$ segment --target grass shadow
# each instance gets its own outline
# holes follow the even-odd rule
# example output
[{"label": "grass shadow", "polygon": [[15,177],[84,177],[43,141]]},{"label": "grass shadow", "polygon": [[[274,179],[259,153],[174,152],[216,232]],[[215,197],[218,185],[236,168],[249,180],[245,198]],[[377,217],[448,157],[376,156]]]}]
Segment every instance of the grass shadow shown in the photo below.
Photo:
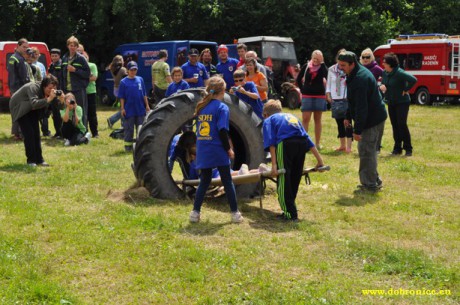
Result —
[{"label": "grass shadow", "polygon": [[369,192],[361,192],[357,190],[353,193],[353,196],[346,196],[342,195],[337,201],[336,199],[336,204],[342,206],[363,206],[367,204],[373,204],[379,200],[380,196],[379,197],[379,192],[375,193]]},{"label": "grass shadow", "polygon": [[231,225],[232,223],[230,221],[225,223],[215,223],[211,222],[208,220],[204,221],[200,221],[199,223],[190,223],[182,229],[181,228],[180,233],[186,233],[194,235],[205,236],[210,236],[215,234],[225,226],[227,225]]},{"label": "grass shadow", "polygon": [[35,172],[37,171],[37,167],[32,167],[26,164],[22,163],[13,163],[15,164],[10,164],[2,166],[0,166],[0,171],[7,172],[26,172],[24,173],[31,172]]},{"label": "grass shadow", "polygon": [[9,145],[13,144],[22,143],[23,141],[21,140],[17,140],[12,137],[10,137],[3,133],[3,134],[0,135],[0,145]]},{"label": "grass shadow", "polygon": [[132,152],[127,152],[123,149],[116,151],[111,154],[107,155],[111,157],[117,157],[124,156],[128,154],[131,154],[132,156]]},{"label": "grass shadow", "polygon": [[58,139],[50,137],[42,137],[40,141],[48,146],[53,147],[64,147],[64,140],[62,139]]}]

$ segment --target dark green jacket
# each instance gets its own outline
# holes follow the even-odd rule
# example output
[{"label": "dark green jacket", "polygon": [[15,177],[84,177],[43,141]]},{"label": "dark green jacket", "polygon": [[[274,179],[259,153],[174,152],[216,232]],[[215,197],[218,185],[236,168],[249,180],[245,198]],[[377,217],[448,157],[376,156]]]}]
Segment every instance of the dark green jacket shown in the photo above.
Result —
[{"label": "dark green jacket", "polygon": [[384,70],[382,77],[382,82],[386,87],[386,91],[384,95],[386,102],[390,105],[405,103],[410,103],[410,96],[407,94],[403,95],[402,92],[404,91],[408,91],[414,86],[417,81],[415,77],[398,67],[393,69],[393,71],[389,73]]},{"label": "dark green jacket", "polygon": [[354,121],[354,133],[360,135],[364,129],[368,129],[377,125],[384,121],[387,117],[385,105],[378,89],[376,81],[372,73],[365,67],[357,63],[356,66],[347,77],[347,97],[349,104],[347,115],[347,119]]},{"label": "dark green jacket", "polygon": [[47,100],[44,96],[43,92],[40,88],[40,83],[30,82],[21,87],[18,91],[16,91],[10,99],[9,104],[11,114],[13,122],[17,121],[20,118],[31,111],[40,109],[44,108],[48,106]]}]

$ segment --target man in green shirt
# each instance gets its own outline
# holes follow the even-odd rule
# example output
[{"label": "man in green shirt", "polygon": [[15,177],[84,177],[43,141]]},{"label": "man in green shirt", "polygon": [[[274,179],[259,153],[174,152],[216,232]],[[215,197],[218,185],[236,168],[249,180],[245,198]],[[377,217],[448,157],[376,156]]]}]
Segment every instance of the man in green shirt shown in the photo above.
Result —
[{"label": "man in green shirt", "polygon": [[172,81],[170,73],[170,68],[167,62],[168,56],[167,50],[159,50],[159,58],[152,66],[151,73],[152,71],[152,85],[153,93],[155,98],[155,102],[157,103],[162,100],[165,96],[166,91],[168,86]]}]

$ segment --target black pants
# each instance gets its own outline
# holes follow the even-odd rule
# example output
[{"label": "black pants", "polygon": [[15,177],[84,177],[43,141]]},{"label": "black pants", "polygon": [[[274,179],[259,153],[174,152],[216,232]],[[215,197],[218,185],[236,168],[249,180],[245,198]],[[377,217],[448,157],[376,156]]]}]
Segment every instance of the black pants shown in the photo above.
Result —
[{"label": "black pants", "polygon": [[33,110],[17,120],[22,132],[24,139],[25,150],[27,159],[27,163],[33,163],[40,164],[44,162],[41,145],[39,124],[40,112],[39,110]]},{"label": "black pants", "polygon": [[276,149],[276,156],[278,169],[285,169],[286,173],[278,176],[277,183],[278,200],[281,208],[288,219],[297,219],[298,215],[295,201],[302,176],[306,151],[307,153],[307,142],[305,138],[289,138],[279,143]]},{"label": "black pants", "polygon": [[70,145],[74,146],[75,145],[87,144],[88,140],[80,130],[72,124],[73,123],[69,120],[68,122],[64,122],[61,130],[63,138],[67,139],[70,141]]},{"label": "black pants", "polygon": [[52,115],[53,124],[56,132],[55,135],[58,136],[62,137],[61,129],[62,127],[62,120],[60,112],[61,108],[60,104],[58,103],[53,102],[51,105]]},{"label": "black pants", "polygon": [[397,152],[401,152],[403,148],[407,152],[412,152],[411,137],[407,122],[408,115],[410,103],[402,103],[404,104],[389,105],[388,108],[389,115],[392,126],[394,142],[394,146],[393,151]]},{"label": "black pants", "polygon": [[351,138],[353,137],[352,133],[353,131],[351,127],[347,128],[345,127],[344,122],[345,119],[343,118],[339,118],[341,119],[335,119],[337,123],[338,131],[338,138],[343,138],[348,137],[346,138]]},{"label": "black pants", "polygon": [[95,93],[93,94],[89,94],[87,95],[88,105],[88,122],[91,133],[93,137],[97,136],[98,134],[98,122],[96,110],[96,95]]},{"label": "black pants", "polygon": [[48,118],[50,118],[46,115],[43,115],[40,119],[39,121],[41,125],[41,129],[43,136],[48,136],[50,134],[49,127]]}]

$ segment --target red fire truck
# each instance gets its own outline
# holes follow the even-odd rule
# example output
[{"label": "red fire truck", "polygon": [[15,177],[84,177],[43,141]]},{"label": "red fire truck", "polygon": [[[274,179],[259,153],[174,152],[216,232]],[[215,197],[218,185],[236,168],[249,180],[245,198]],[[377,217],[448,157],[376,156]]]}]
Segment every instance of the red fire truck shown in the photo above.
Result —
[{"label": "red fire truck", "polygon": [[433,102],[456,102],[460,101],[460,70],[459,66],[460,48],[460,35],[453,36],[437,34],[425,34],[401,35],[396,39],[390,39],[386,45],[381,45],[375,49],[374,54],[377,62],[381,65],[383,57],[386,53],[393,52],[398,56],[401,68],[415,76],[418,80],[416,84],[410,92],[412,96],[412,100],[417,103],[422,105],[429,104]]}]

